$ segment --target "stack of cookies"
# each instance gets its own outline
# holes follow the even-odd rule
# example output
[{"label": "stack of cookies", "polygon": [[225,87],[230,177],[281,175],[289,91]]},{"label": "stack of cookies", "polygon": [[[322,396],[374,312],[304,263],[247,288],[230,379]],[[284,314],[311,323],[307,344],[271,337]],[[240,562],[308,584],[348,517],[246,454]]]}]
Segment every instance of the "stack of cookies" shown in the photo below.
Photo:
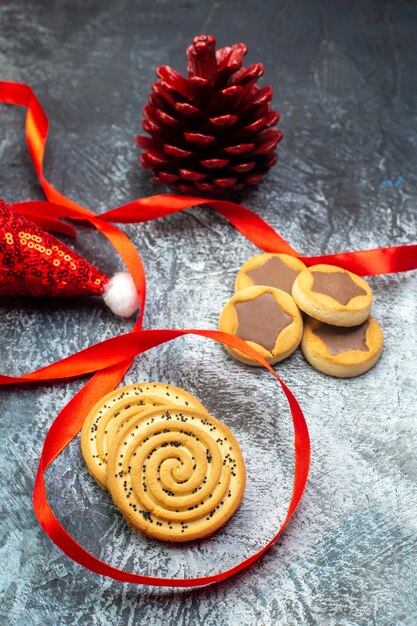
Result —
[{"label": "stack of cookies", "polygon": [[117,389],[104,397],[94,406],[84,421],[81,438],[82,453],[89,471],[103,489],[108,490],[114,501],[131,526],[150,537],[171,542],[187,541],[208,536],[226,523],[235,512],[242,501],[246,479],[245,463],[239,446],[232,432],[221,422],[209,414],[205,408],[194,396],[183,390],[164,383],[139,383]]},{"label": "stack of cookies", "polygon": [[[323,373],[338,377],[353,377],[368,371],[379,359],[383,345],[383,336],[379,324],[370,314],[372,303],[372,290],[362,278],[339,267],[321,264],[307,268],[299,259],[285,254],[271,254],[265,253],[251,258],[240,269],[235,282],[235,295],[227,302],[220,316],[219,330],[233,334],[248,342],[255,349],[271,364],[279,362],[295,351],[299,344],[308,362]],[[231,355],[249,365],[259,365],[237,349],[228,348]]]}]

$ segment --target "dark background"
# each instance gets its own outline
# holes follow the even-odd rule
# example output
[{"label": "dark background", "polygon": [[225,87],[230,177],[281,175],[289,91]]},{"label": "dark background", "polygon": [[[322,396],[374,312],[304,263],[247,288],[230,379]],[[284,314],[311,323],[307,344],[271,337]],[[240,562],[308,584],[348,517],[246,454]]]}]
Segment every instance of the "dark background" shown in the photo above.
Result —
[{"label": "dark background", "polygon": [[[185,72],[185,49],[197,33],[214,34],[220,47],[243,40],[249,47],[247,63],[262,62],[266,68],[263,83],[274,86],[273,105],[281,111],[280,161],[262,184],[243,199],[246,205],[263,216],[300,251],[311,254],[416,242],[417,3],[410,2],[328,0],[248,1],[20,1],[4,0],[0,5],[0,78],[30,83],[51,119],[45,166],[47,178],[62,192],[97,213],[138,197],[163,192],[138,165],[134,136],[140,129],[141,111],[158,65],[169,64]],[[81,382],[1,390],[0,613],[2,624],[166,624],[187,625],[254,624],[396,625],[417,623],[415,404],[417,331],[416,272],[370,278],[375,297],[374,314],[382,325],[386,341],[383,357],[373,371],[355,380],[339,381],[313,371],[298,352],[276,368],[300,399],[312,436],[312,465],[309,483],[300,509],[280,542],[249,570],[213,588],[183,591],[127,586],[92,574],[63,556],[39,528],[31,507],[31,492],[43,438],[52,419],[80,387]],[[124,227],[143,257],[149,284],[145,327],[216,327],[219,311],[231,294],[236,270],[257,249],[208,209],[197,209],[146,225]],[[211,411],[234,428],[253,472],[269,439],[275,443],[271,488],[257,499],[247,492],[248,511],[256,511],[272,497],[281,519],[290,494],[292,459],[288,411],[267,375],[233,362],[216,344],[183,339],[138,359],[125,380],[154,379],[181,385],[198,395]],[[277,523],[273,510],[258,516],[266,521],[240,541],[226,530],[208,546],[171,551],[134,537],[86,474],[76,441],[69,446],[48,474],[48,494],[61,521],[94,553],[116,565],[142,572],[178,576],[227,567],[271,536]],[[4,300],[0,304],[1,372],[15,374],[38,367],[131,327],[131,322],[117,319],[99,302]],[[24,110],[0,106],[0,195],[10,202],[43,198],[23,140]],[[98,235],[82,227],[75,248],[110,274],[121,267],[119,260]]]}]

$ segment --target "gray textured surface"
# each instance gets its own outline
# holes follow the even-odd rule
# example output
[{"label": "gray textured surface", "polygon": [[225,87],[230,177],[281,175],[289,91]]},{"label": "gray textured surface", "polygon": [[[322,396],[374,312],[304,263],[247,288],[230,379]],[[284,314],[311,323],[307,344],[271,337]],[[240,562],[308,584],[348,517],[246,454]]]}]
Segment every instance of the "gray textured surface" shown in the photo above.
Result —
[{"label": "gray textured surface", "polygon": [[[0,6],[0,77],[32,84],[51,119],[51,131],[46,160],[46,175],[64,193],[98,212],[139,196],[161,192],[138,167],[134,137],[156,64],[168,63],[184,69],[183,51],[195,33],[212,32],[222,46],[242,39],[250,46],[249,61],[263,61],[282,119],[281,163],[246,201],[298,248],[312,254],[416,241],[416,205],[417,7],[415,2],[350,1],[208,2],[118,1],[53,2],[4,0]],[[161,590],[120,584],[89,573],[62,555],[42,532],[31,509],[31,492],[42,440],[51,421],[82,383],[1,390],[0,622],[6,625],[104,624],[247,625],[397,625],[417,623],[416,572],[416,411],[417,289],[416,272],[372,278],[376,316],[384,330],[386,346],[380,363],[369,374],[350,381],[333,380],[310,369],[299,352],[277,368],[301,401],[312,437],[312,468],[303,503],[282,540],[248,571],[212,588],[184,591]],[[233,362],[216,343],[187,338],[137,359],[126,380],[163,379],[190,389],[236,432],[248,461],[250,480],[245,505],[232,524],[205,544],[168,550],[131,533],[85,471],[76,440],[61,456],[48,473],[48,493],[61,520],[91,551],[117,565],[157,574],[194,574],[230,564],[264,539],[272,535],[276,514],[256,514],[264,502],[283,513],[288,500],[293,459],[288,411],[270,376]],[[143,256],[149,283],[149,300],[145,320],[146,327],[215,327],[220,309],[232,291],[235,272],[256,248],[206,208],[192,211],[138,227],[125,227]],[[1,371],[16,374],[42,365],[131,327],[112,316],[99,302],[36,302],[13,299],[0,302]],[[0,110],[0,192],[9,201],[42,198],[23,140],[23,111],[2,106]],[[82,230],[75,247],[110,273],[121,263],[93,231]],[[264,472],[260,452],[269,447],[274,472]],[[244,531],[240,544],[234,539],[235,529]]]}]

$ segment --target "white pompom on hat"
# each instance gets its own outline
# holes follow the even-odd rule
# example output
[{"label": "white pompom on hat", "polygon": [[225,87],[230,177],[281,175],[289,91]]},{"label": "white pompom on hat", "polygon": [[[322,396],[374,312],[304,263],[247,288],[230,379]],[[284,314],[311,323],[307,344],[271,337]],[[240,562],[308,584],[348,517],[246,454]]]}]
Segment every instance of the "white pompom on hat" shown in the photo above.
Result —
[{"label": "white pompom on hat", "polygon": [[110,279],[105,288],[103,296],[104,301],[115,314],[127,318],[133,315],[139,307],[139,304],[136,287],[132,278],[128,272],[118,272]]}]

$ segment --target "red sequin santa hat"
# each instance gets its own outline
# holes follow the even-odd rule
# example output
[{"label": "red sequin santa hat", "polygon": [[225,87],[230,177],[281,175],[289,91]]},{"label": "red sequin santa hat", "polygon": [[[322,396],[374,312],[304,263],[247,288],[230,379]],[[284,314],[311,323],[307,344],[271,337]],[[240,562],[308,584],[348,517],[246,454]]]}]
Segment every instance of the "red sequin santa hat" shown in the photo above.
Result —
[{"label": "red sequin santa hat", "polygon": [[139,305],[136,288],[132,278],[128,272],[119,272],[110,278],[52,235],[41,228],[4,201],[0,199],[0,296],[21,296],[25,295],[54,297],[85,296],[101,296],[112,311],[120,316],[129,317],[137,310]]}]

